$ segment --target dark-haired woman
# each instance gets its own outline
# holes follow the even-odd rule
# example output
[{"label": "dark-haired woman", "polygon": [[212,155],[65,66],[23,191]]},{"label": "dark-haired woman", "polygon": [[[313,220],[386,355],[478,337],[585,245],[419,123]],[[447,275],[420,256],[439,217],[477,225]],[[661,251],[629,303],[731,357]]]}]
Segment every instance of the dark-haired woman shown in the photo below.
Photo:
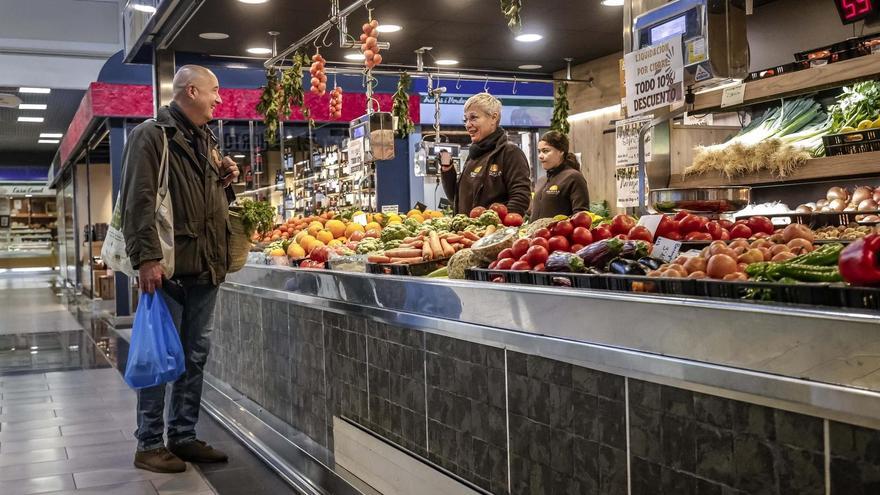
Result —
[{"label": "dark-haired woman", "polygon": [[550,131],[543,135],[538,145],[538,158],[547,176],[538,181],[531,205],[531,220],[542,218],[551,218],[558,215],[564,215],[569,216],[580,211],[589,211],[589,196],[587,183],[574,154],[569,151],[569,141],[565,135],[556,131]]}]

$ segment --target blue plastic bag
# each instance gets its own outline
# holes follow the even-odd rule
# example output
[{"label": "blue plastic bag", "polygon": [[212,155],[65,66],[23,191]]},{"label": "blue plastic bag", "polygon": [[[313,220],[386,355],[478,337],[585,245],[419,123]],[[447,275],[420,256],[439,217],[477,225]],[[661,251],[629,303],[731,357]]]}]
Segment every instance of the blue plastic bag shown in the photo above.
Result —
[{"label": "blue plastic bag", "polygon": [[128,358],[124,377],[126,384],[135,389],[147,388],[176,380],[185,370],[184,354],[179,336],[170,312],[162,296],[158,292],[153,294],[142,293],[140,299],[133,326]]}]

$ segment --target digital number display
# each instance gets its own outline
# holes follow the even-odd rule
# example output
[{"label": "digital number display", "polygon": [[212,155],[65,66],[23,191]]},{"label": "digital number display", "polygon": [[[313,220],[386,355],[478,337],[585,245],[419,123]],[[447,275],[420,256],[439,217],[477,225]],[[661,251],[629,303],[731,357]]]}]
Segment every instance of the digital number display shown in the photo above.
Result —
[{"label": "digital number display", "polygon": [[871,16],[876,13],[876,8],[879,0],[834,0],[843,24],[853,23]]}]

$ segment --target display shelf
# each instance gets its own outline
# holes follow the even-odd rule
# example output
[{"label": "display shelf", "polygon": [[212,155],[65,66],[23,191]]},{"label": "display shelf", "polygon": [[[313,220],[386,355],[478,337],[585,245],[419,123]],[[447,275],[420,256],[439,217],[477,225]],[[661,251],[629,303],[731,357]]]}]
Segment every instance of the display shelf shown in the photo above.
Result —
[{"label": "display shelf", "polygon": [[685,177],[677,174],[672,176],[670,183],[670,188],[694,188],[720,186],[745,185],[749,186],[793,183],[824,179],[853,178],[880,175],[880,152],[864,153],[812,159],[786,177],[781,178],[769,171],[762,171],[756,174],[740,176],[729,179],[716,174],[704,174]]},{"label": "display shelf", "polygon": [[[842,86],[851,83],[880,76],[880,54],[873,54],[830,64],[745,83],[745,89],[743,106],[779,98],[795,96],[829,88]],[[710,111],[720,109],[723,90],[716,90],[696,95],[696,99],[691,113]]]}]

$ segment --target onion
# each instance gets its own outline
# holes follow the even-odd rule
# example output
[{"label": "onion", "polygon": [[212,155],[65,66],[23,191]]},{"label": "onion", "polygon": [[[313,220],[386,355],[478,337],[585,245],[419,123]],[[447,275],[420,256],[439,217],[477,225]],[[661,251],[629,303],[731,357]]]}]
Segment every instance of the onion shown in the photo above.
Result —
[{"label": "onion", "polygon": [[880,216],[876,215],[865,215],[861,221],[869,223],[876,223],[880,222]]},{"label": "onion", "polygon": [[852,204],[851,204],[846,207],[845,207],[843,211],[846,212],[852,212],[857,211],[857,206]]},{"label": "onion", "polygon": [[858,204],[858,211],[872,211],[878,209],[878,203],[871,199],[865,199]]},{"label": "onion", "polygon": [[861,203],[865,200],[873,198],[874,189],[866,186],[861,186],[856,189],[853,194],[851,199],[851,203],[857,205]]},{"label": "onion", "polygon": [[827,191],[826,198],[830,201],[837,199],[846,200],[848,199],[849,195],[846,189],[837,186],[833,186]]},{"label": "onion", "polygon": [[846,208],[847,204],[845,199],[841,199],[837,198],[839,199],[834,199],[830,201],[828,205],[831,211],[838,211],[838,212],[842,211]]},{"label": "onion", "polygon": [[873,197],[874,201],[880,203],[880,187],[879,187],[875,189],[873,193]]},{"label": "onion", "polygon": [[816,202],[809,202],[811,203],[806,203],[805,206],[807,206],[811,208],[813,210],[817,210],[818,208],[818,206]]},{"label": "onion", "polygon": [[829,201],[825,199],[821,199],[816,202],[816,207],[820,209],[826,207],[829,202]]},{"label": "onion", "polygon": [[804,239],[811,242],[816,238],[813,232],[808,226],[801,224],[789,224],[783,231],[783,237],[786,244],[795,239]]},{"label": "onion", "polygon": [[797,207],[796,212],[799,213],[811,213],[813,212],[813,208],[805,204]]}]

